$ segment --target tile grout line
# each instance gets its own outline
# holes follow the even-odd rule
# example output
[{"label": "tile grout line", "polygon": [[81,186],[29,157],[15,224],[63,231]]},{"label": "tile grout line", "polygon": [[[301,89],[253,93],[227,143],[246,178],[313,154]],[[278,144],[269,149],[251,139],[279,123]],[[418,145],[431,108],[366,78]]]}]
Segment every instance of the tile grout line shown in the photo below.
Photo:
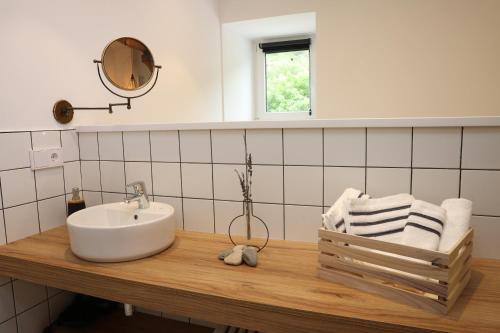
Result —
[{"label": "tile grout line", "polygon": [[[33,174],[35,190],[35,196],[37,215],[38,225],[39,229],[39,233],[41,233],[41,229],[39,209],[38,197],[38,193],[36,177],[36,170],[33,170]],[[32,132],[30,132],[31,149],[33,150],[33,141]]]},{"label": "tile grout line", "polygon": [[282,128],[281,131],[281,140],[282,140],[281,144],[282,172],[282,198],[283,202],[282,206],[283,214],[283,240],[287,239],[286,238],[286,220],[285,191],[285,161],[284,134],[284,128]]},{"label": "tile grout line", "polygon": [[365,145],[364,158],[364,192],[366,195],[367,191],[367,174],[368,168],[367,164],[368,150],[368,128],[365,128],[365,136],[364,140]]},{"label": "tile grout line", "polygon": [[152,156],[151,137],[151,131],[148,131],[149,145],[150,154],[149,152],[150,159],[149,161],[150,167],[151,185],[151,187],[150,192],[153,198],[153,202],[154,200],[154,192],[153,190],[154,186],[153,173]]},{"label": "tile grout line", "polygon": [[180,183],[181,197],[180,196],[181,200],[182,220],[182,229],[185,230],[184,210],[184,203],[183,182],[182,175],[183,177],[182,170],[182,162],[181,145],[180,132],[181,131],[177,130],[178,144],[179,164]]},{"label": "tile grout line", "polygon": [[123,130],[121,133],[122,135],[122,146],[123,162],[124,180],[124,191],[126,197],[127,195],[127,181],[126,166],[125,161],[126,163],[125,152],[124,134]]},{"label": "tile grout line", "polygon": [[17,308],[15,298],[14,289],[14,285],[13,287],[14,282],[12,280],[11,283],[11,288],[12,296],[14,311],[14,315],[16,323],[16,329],[17,333],[19,333],[19,328],[18,317],[21,313],[18,314],[17,312]]},{"label": "tile grout line", "polygon": [[215,205],[214,180],[214,176],[213,157],[213,145],[212,134],[212,130],[209,130],[210,144],[210,149],[211,162],[210,164],[211,168],[211,172],[212,192],[212,198],[213,218],[213,232],[214,234],[216,230],[215,217]]},{"label": "tile grout line", "polygon": [[[66,217],[68,213],[67,209],[68,205],[68,204],[66,196],[67,191],[66,186],[65,168],[64,170],[65,163],[64,160],[64,154],[63,156],[62,174],[63,176],[63,189],[65,205]],[[62,142],[62,133],[60,130],[59,133],[60,146],[63,152],[64,152],[64,150]]]},{"label": "tile grout line", "polygon": [[[326,206],[325,205],[325,130],[326,129],[322,128],[322,207]],[[322,213],[325,213],[324,207],[322,210]]]},{"label": "tile grout line", "polygon": [[[100,157],[100,153],[99,136],[99,132],[96,132],[96,139],[98,158],[99,178],[100,188],[101,200],[101,204],[103,204],[104,203],[102,189],[103,191],[102,184],[102,174]],[[122,140],[123,142],[123,137]]]},{"label": "tile grout line", "polygon": [[458,187],[459,185],[458,192],[458,197],[461,198],[462,194],[462,170],[463,148],[463,147],[464,127],[461,127],[460,144],[460,152],[459,157],[460,155],[459,164],[459,178]]},{"label": "tile grout line", "polygon": [[0,178],[0,202],[2,207],[1,212],[3,220],[4,228],[4,234],[5,244],[7,244],[7,232],[5,214],[5,209],[3,201],[4,200],[4,196],[3,192],[1,176]]},{"label": "tile grout line", "polygon": [[77,136],[77,141],[79,161],[80,179],[81,193],[86,205],[86,203],[84,195],[83,184],[82,165],[81,153],[80,146],[80,137],[79,133],[75,133]]},{"label": "tile grout line", "polygon": [[410,159],[410,192],[408,193],[412,194],[413,188],[413,168],[414,142],[414,127],[412,127],[411,130],[411,140]]}]

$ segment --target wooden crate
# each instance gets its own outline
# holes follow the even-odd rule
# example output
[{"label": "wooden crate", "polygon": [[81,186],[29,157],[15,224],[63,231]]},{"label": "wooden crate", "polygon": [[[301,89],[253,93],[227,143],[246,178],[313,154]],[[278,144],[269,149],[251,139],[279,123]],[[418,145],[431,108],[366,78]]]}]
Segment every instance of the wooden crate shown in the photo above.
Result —
[{"label": "wooden crate", "polygon": [[473,232],[471,228],[449,253],[444,253],[416,248],[328,230],[319,229],[319,276],[324,279],[372,293],[376,293],[399,302],[442,313],[447,313],[453,306],[469,281],[471,276],[471,257],[473,241]]}]

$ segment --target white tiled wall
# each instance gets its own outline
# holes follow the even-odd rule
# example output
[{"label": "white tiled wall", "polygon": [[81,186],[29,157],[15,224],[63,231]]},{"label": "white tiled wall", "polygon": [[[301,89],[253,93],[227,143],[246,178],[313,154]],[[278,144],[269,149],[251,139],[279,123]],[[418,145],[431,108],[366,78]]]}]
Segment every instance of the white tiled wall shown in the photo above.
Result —
[{"label": "white tiled wall", "polygon": [[[72,187],[81,187],[80,157],[77,132],[69,131],[49,131],[0,133],[0,245],[17,240],[64,224],[66,217],[66,194],[71,192]],[[6,277],[0,277],[0,332],[15,333],[42,332],[49,322],[56,319],[58,314],[71,299],[73,294],[54,289],[49,293],[48,287],[19,280],[12,280]],[[57,147],[63,146],[64,167],[34,171],[30,170],[29,149]],[[89,139],[96,136],[88,135]]]},{"label": "white tiled wall", "polygon": [[[474,218],[487,219],[488,223],[474,222],[478,236],[493,229],[500,232],[500,155],[495,151],[500,145],[500,128],[347,128],[301,129],[204,130],[98,133],[81,133],[83,187],[97,204],[100,191],[105,202],[121,199],[124,195],[123,184],[141,178],[146,181],[155,200],[171,203],[177,207],[177,224],[188,230],[225,233],[231,220],[241,209],[241,193],[234,169],[243,172],[245,151],[251,153],[254,162],[253,195],[255,212],[267,221],[272,238],[315,241],[316,228],[320,225],[320,213],[330,206],[347,186],[358,188],[375,197],[402,192],[413,193],[416,197],[438,204],[446,198],[460,196],[474,200]],[[500,246],[493,244],[476,247],[475,256],[500,257]],[[125,159],[119,153],[125,151]],[[483,241],[478,237],[475,242]]]},{"label": "white tiled wall", "polygon": [[[500,246],[495,237],[500,231],[500,127],[486,128],[367,128],[287,129],[216,130],[86,133],[76,134],[72,131],[0,133],[0,245],[64,223],[66,194],[75,186],[81,187],[88,206],[123,200],[126,192],[125,184],[137,180],[145,180],[153,200],[171,204],[176,208],[177,227],[196,231],[226,233],[231,219],[242,211],[240,189],[234,170],[244,171],[245,151],[252,153],[254,164],[253,190],[254,212],[268,223],[271,238],[308,241],[315,241],[321,213],[331,205],[346,187],[356,187],[376,197],[401,192],[409,192],[422,199],[438,204],[445,198],[460,196],[474,200],[473,224],[476,234],[474,256],[500,258]],[[69,293],[48,293],[44,287],[30,285],[0,277],[0,331],[33,329],[53,318],[64,305]],[[32,172],[29,168],[28,150],[32,147],[46,147],[63,143],[65,168]],[[260,234],[264,231],[256,226],[255,233]],[[241,227],[235,226],[235,233],[242,232]]]}]

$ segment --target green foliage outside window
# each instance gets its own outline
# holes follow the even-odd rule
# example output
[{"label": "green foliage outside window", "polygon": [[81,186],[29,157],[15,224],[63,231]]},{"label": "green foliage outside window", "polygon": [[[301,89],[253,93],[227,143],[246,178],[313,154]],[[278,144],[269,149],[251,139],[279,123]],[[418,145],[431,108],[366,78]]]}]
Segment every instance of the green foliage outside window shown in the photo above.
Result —
[{"label": "green foliage outside window", "polygon": [[310,108],[309,53],[308,49],[303,51],[295,51],[266,54],[266,94],[267,112],[292,112],[309,111]]}]

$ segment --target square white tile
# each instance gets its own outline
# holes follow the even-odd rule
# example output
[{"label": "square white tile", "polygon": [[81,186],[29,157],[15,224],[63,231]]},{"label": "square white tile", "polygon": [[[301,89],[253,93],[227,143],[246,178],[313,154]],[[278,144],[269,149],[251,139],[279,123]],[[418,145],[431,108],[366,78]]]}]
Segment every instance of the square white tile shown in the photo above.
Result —
[{"label": "square white tile", "polygon": [[99,152],[100,160],[110,160],[121,161],[124,159],[123,154],[123,143],[122,132],[98,132]]},{"label": "square white tile", "polygon": [[183,229],[183,215],[182,198],[168,197],[154,195],[154,201],[159,202],[166,203],[170,205],[174,208],[174,215],[176,220],[177,228],[179,229]]},{"label": "square white tile", "polygon": [[78,133],[79,139],[80,156],[81,160],[99,160],[98,144],[97,137],[97,133],[84,132],[82,133]]},{"label": "square white tile", "polygon": [[181,161],[184,162],[198,162],[209,163],[212,161],[211,152],[211,144],[210,131],[206,130],[193,130],[189,131],[180,131],[180,139]]},{"label": "square white tile", "polygon": [[31,148],[31,140],[29,132],[21,132],[17,133],[0,133],[0,171],[10,169],[28,167],[30,166],[29,152]]},{"label": "square white tile", "polygon": [[100,161],[102,191],[113,192],[125,193],[125,183],[124,166],[124,162],[104,161]]},{"label": "square white tile", "polygon": [[5,223],[8,243],[39,233],[39,227],[37,205],[36,203],[31,203],[29,204],[23,205],[7,209],[4,210],[5,218]]},{"label": "square white tile", "polygon": [[81,179],[80,161],[73,161],[75,162],[70,162],[64,163],[64,173],[65,189],[66,193],[71,193],[72,189],[72,188],[77,187],[80,189],[82,188]]},{"label": "square white tile", "polygon": [[36,200],[35,185],[33,170],[26,168],[28,169],[20,169],[0,172],[0,177],[2,186],[3,202],[4,208],[34,201]]},{"label": "square white tile", "polygon": [[285,194],[285,204],[312,205],[317,205],[321,206],[323,201],[323,171],[322,167],[311,167],[289,166],[285,166],[285,180],[284,184]]},{"label": "square white tile", "polygon": [[[6,244],[5,228],[3,215],[3,211],[1,209],[0,211],[0,245],[2,245]],[[1,276],[0,277],[0,285],[2,285],[5,281],[4,282]]]},{"label": "square white tile", "polygon": [[36,185],[38,200],[44,199],[46,198],[64,194],[65,193],[65,189],[63,173],[63,167],[52,168],[39,170],[35,171]]},{"label": "square white tile", "polygon": [[85,200],[86,206],[86,207],[90,207],[102,204],[102,200],[101,193],[99,192],[95,192],[83,191],[83,196]]},{"label": "square white tile", "polygon": [[212,130],[212,155],[214,163],[245,163],[245,153],[244,134],[244,130],[236,130]]},{"label": "square white tile", "polygon": [[60,196],[53,198],[49,199],[40,201],[38,203],[40,226],[42,232],[60,226],[64,225],[66,222],[66,203],[65,196]]},{"label": "square white tile", "polygon": [[50,148],[61,148],[61,139],[59,131],[36,131],[32,133],[32,145],[35,150],[39,149]]},{"label": "square white tile", "polygon": [[211,233],[214,232],[214,223],[213,200],[187,199],[183,199],[184,215],[184,230],[203,232]]},{"label": "square white tile", "polygon": [[471,226],[474,230],[474,234],[475,240],[473,248],[473,257],[496,259],[500,259],[500,244],[498,241],[498,236],[500,233],[500,218],[494,217],[487,217],[473,216],[471,220]]},{"label": "square white tile", "polygon": [[231,165],[223,164],[217,165],[216,163],[213,167],[214,191],[214,198],[221,200],[243,200],[242,194],[242,190],[237,176],[235,170],[237,170],[239,174],[245,174],[245,165]]},{"label": "square white tile", "polygon": [[5,333],[17,333],[17,328],[16,319],[14,318],[11,319],[6,321],[0,324],[0,332]]},{"label": "square white tile", "polygon": [[[215,200],[214,204],[215,210],[215,232],[221,234],[228,234],[228,228],[231,221],[237,216],[243,214],[243,207],[241,202],[219,201]],[[244,222],[243,224],[244,217],[241,217],[232,224],[231,231],[231,235],[245,235],[246,226]]]},{"label": "square white tile", "polygon": [[16,312],[19,313],[23,312],[29,308],[41,302],[47,298],[46,287],[42,285],[20,280],[15,280],[13,283],[14,294],[14,298],[16,306]]},{"label": "square white tile", "polygon": [[366,193],[375,198],[378,197],[382,197],[402,193],[410,193],[411,169],[389,168],[367,168],[367,186]]},{"label": "square white tile", "polygon": [[324,161],[325,165],[338,166],[365,166],[366,132],[365,128],[328,128],[324,130]]},{"label": "square white tile", "polygon": [[367,166],[393,167],[411,167],[411,128],[368,128],[367,133]]},{"label": "square white tile", "polygon": [[150,148],[149,132],[124,132],[123,135],[125,161],[151,161]]},{"label": "square white tile", "polygon": [[444,199],[451,198],[457,198],[459,194],[459,190],[460,174],[459,170],[424,169],[414,169],[412,179],[413,183],[412,188],[412,193],[416,198],[440,205]]},{"label": "square white tile", "polygon": [[150,131],[152,161],[165,162],[180,162],[179,143],[179,138],[178,131]]},{"label": "square white tile", "polygon": [[462,178],[461,197],[471,200],[473,203],[473,213],[480,215],[493,215],[500,216],[500,171],[464,170],[462,172]]},{"label": "square white tile", "polygon": [[323,137],[322,129],[284,129],[284,165],[323,165]]},{"label": "square white tile", "polygon": [[253,168],[252,195],[254,202],[275,203],[283,204],[283,166],[254,165]]},{"label": "square white tile", "polygon": [[448,168],[459,168],[460,164],[461,128],[414,128],[413,147],[413,167],[419,167]]},{"label": "square white tile", "polygon": [[103,204],[121,202],[123,202],[126,196],[126,194],[122,193],[113,193],[103,192],[102,195],[103,200]]},{"label": "square white tile", "polygon": [[500,154],[498,153],[500,145],[500,127],[464,127],[462,167],[464,168],[485,169],[500,169]]},{"label": "square white tile", "polygon": [[[151,168],[151,162],[125,162],[125,171],[126,185],[136,181],[143,181],[145,182],[147,194],[152,195],[153,193],[152,175]],[[128,193],[133,193],[133,189],[129,188],[126,189]]]},{"label": "square white tile", "polygon": [[0,287],[0,322],[6,321],[9,318],[14,316],[15,312],[14,306],[14,302],[11,284],[10,286],[10,283],[4,285]]},{"label": "square white tile", "polygon": [[101,182],[99,162],[97,161],[82,161],[81,164],[82,186],[83,190],[97,191],[101,191]]},{"label": "square white tile", "polygon": [[295,206],[285,205],[285,240],[312,242],[316,243],[318,240],[318,229],[321,227],[322,219],[321,215],[323,211],[321,207],[315,207]]},{"label": "square white tile", "polygon": [[48,306],[47,302],[43,302],[18,316],[18,327],[19,333],[38,333],[43,331],[49,324],[49,313]]},{"label": "square white tile", "polygon": [[49,298],[50,317],[53,323],[60,315],[66,308],[70,306],[74,299],[75,295],[74,293],[64,291],[56,296],[50,299]]},{"label": "square white tile", "polygon": [[334,204],[346,188],[354,188],[364,192],[365,182],[365,168],[355,168],[333,167],[325,167],[324,182],[324,201],[325,206],[330,206]]},{"label": "square white tile", "polygon": [[156,163],[152,162],[153,186],[153,191],[154,195],[171,196],[181,196],[181,184],[180,163]]},{"label": "square white tile", "polygon": [[[254,203],[253,206],[254,214],[263,220],[266,224],[269,230],[270,239],[284,239],[284,224],[283,220],[284,216],[284,205],[268,204]],[[259,236],[263,237],[266,235],[262,232]]]},{"label": "square white tile", "polygon": [[252,159],[254,164],[270,164],[283,165],[283,149],[282,138],[283,134],[281,129],[249,129],[247,132],[247,152],[252,154]]},{"label": "square white tile", "polygon": [[71,161],[75,161],[80,159],[79,155],[78,134],[73,130],[68,130],[66,131],[61,131],[61,139],[63,151],[63,160],[66,162]]},{"label": "square white tile", "polygon": [[182,183],[183,195],[184,197],[201,198],[213,199],[212,182],[212,166],[209,164],[195,164],[181,163],[182,175]]}]

